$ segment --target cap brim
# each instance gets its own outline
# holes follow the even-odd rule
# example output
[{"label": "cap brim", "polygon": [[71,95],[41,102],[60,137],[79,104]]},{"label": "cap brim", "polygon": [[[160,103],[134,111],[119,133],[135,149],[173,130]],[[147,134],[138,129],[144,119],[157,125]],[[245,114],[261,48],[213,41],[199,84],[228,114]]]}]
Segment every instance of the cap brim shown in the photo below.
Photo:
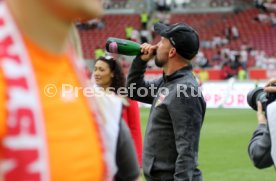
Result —
[{"label": "cap brim", "polygon": [[167,34],[169,28],[170,27],[166,25],[161,23],[156,23],[154,26],[154,31],[160,35],[165,37],[169,36]]}]

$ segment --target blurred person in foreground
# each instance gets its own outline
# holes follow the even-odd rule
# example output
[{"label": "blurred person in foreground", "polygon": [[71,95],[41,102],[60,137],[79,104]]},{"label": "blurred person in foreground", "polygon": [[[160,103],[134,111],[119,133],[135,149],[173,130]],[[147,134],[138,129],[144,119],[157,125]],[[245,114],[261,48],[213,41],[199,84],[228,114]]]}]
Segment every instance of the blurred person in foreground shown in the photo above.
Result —
[{"label": "blurred person in foreground", "polygon": [[[120,128],[123,122],[120,122],[121,102],[111,98],[104,97],[98,98],[90,97],[92,100],[77,88],[84,88],[84,72],[73,47],[69,40],[75,19],[87,19],[99,17],[103,12],[100,0],[8,0],[0,2],[0,92],[0,159],[1,163],[0,172],[0,180],[7,181],[34,180],[77,181],[89,180],[94,181],[113,180],[115,173],[121,173],[115,162],[116,148],[121,147],[134,150],[133,145],[127,145],[125,141],[121,142],[120,137]],[[124,156],[130,161],[133,157],[128,152]],[[123,137],[130,136],[128,132],[123,132]],[[114,119],[119,124],[111,124]],[[63,85],[67,85],[67,89],[63,89]],[[102,109],[108,107],[110,109]]]},{"label": "blurred person in foreground", "polygon": [[[198,151],[200,132],[204,119],[206,104],[204,100],[197,81],[193,74],[191,62],[197,53],[199,48],[199,38],[197,32],[188,25],[181,23],[169,26],[159,23],[154,26],[155,32],[161,35],[161,40],[157,45],[141,44],[141,56],[137,56],[133,61],[127,80],[127,86],[129,90],[129,97],[142,102],[152,104],[146,131],[143,153],[143,168],[145,176],[148,181],[162,180],[175,181],[202,181],[202,176],[201,172],[198,168]],[[145,81],[144,78],[147,62],[155,57],[155,64],[163,69],[163,77],[152,81]]]},{"label": "blurred person in foreground", "polygon": [[117,60],[110,56],[102,57],[97,58],[94,68],[93,75],[96,85],[104,91],[108,91],[122,97],[126,103],[126,104],[123,110],[123,119],[127,124],[130,130],[132,138],[134,142],[136,150],[136,153],[140,168],[142,165],[142,137],[140,119],[140,112],[137,101],[129,99],[125,99],[125,96],[123,90],[126,90],[125,85],[125,77],[124,73],[120,64]]},{"label": "blurred person in foreground", "polygon": [[[255,166],[256,167],[260,169],[266,168],[276,164],[276,149],[275,151],[276,143],[276,101],[274,101],[267,106],[266,112],[266,116],[264,115],[263,110],[262,104],[259,102],[257,103],[258,107],[257,112],[258,126],[256,130],[254,132],[249,144],[248,149],[248,153],[251,160]],[[274,78],[269,81],[264,88],[264,91],[268,93],[276,93],[276,87],[271,85],[276,82],[276,78]]]}]

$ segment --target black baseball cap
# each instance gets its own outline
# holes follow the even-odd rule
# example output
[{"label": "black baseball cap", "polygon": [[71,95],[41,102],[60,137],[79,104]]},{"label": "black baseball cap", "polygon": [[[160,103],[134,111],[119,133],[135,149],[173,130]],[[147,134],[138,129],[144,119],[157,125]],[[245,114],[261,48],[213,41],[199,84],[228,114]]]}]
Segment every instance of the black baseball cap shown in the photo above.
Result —
[{"label": "black baseball cap", "polygon": [[174,48],[176,48],[177,53],[179,54],[186,59],[190,60],[198,53],[199,47],[199,38],[198,34],[193,28],[188,25],[184,23],[179,23],[172,25],[167,25],[160,23],[156,23],[154,26],[154,31],[160,35],[168,39]]}]

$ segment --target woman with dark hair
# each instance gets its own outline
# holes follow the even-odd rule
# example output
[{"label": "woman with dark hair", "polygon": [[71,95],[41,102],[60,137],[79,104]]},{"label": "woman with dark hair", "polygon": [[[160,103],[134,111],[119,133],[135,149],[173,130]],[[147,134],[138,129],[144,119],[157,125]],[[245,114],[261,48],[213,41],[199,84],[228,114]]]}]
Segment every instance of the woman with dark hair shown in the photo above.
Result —
[{"label": "woman with dark hair", "polygon": [[108,90],[112,90],[111,88],[113,88],[113,93],[114,92],[117,94],[118,89],[121,87],[125,87],[125,85],[126,79],[124,74],[120,65],[115,59],[110,56],[105,56],[107,57],[101,57],[96,60],[96,64],[95,64],[93,73],[96,84],[98,86],[104,89],[105,90],[110,89]]},{"label": "woman with dark hair", "polygon": [[[120,96],[118,90],[121,88],[125,88],[125,84],[126,80],[125,76],[119,62],[110,56],[105,56],[107,57],[100,57],[96,62],[94,67],[93,76],[95,80],[96,85],[106,91],[111,91]],[[136,101],[128,99],[127,102],[127,106],[124,108],[123,113],[123,118],[124,120],[127,124],[130,129],[131,134],[135,145],[137,156],[140,168],[141,168],[142,164],[142,138],[140,120],[140,115],[138,105]]]}]

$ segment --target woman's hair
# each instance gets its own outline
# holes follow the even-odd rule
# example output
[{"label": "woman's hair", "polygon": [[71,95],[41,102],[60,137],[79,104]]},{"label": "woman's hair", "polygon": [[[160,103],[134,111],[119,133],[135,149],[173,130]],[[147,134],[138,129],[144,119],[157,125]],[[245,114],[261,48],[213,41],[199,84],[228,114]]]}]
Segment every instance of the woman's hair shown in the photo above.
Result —
[{"label": "woman's hair", "polygon": [[114,88],[115,93],[117,93],[117,90],[121,87],[125,87],[125,85],[126,79],[121,66],[118,61],[113,58],[114,57],[108,56],[101,56],[95,61],[102,61],[108,64],[108,65],[110,69],[112,73],[113,71],[114,76],[111,81],[111,83],[110,87]]}]

